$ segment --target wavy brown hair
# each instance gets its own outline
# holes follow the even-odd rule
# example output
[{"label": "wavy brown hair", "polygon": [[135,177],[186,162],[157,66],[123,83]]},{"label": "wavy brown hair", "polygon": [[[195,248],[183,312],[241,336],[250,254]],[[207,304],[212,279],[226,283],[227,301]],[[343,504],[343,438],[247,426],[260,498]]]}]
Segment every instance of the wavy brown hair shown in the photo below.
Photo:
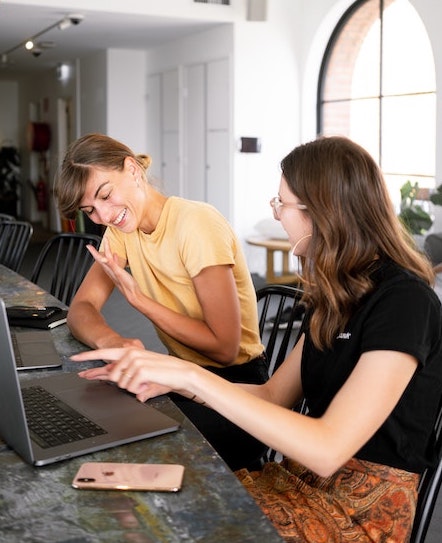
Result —
[{"label": "wavy brown hair", "polygon": [[313,230],[307,256],[301,258],[306,306],[312,308],[310,331],[313,343],[320,349],[330,347],[337,334],[341,332],[361,298],[374,287],[369,276],[377,259],[389,259],[420,277],[428,284],[433,284],[434,274],[429,260],[417,250],[413,239],[405,229],[396,214],[380,169],[367,151],[349,139],[342,137],[322,137],[314,141],[301,145],[288,154],[281,162],[282,173],[290,189],[307,207],[306,211],[312,219]]},{"label": "wavy brown hair", "polygon": [[54,192],[58,208],[62,216],[68,219],[75,219],[76,215],[85,192],[86,184],[94,169],[113,170],[122,171],[124,167],[124,162],[127,157],[133,158],[138,164],[143,172],[149,167],[151,160],[148,155],[135,155],[131,149],[122,143],[108,136],[92,132],[78,139],[70,145],[68,149],[55,179]]}]

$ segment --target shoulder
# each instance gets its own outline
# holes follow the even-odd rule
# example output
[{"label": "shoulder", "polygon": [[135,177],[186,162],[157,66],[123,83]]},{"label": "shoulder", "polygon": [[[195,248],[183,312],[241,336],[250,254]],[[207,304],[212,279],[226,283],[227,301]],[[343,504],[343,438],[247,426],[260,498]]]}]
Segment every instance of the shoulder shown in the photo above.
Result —
[{"label": "shoulder", "polygon": [[407,291],[418,294],[423,295],[432,299],[439,300],[433,288],[421,278],[391,261],[387,261],[380,264],[378,268],[373,272],[372,277],[374,284],[374,295],[388,291]]},{"label": "shoulder", "polygon": [[439,329],[442,325],[441,318],[441,302],[434,289],[418,276],[393,263],[388,263],[383,265],[373,274],[374,288],[362,303],[362,313],[373,316],[377,314],[377,318],[393,327],[400,324],[404,330],[414,327],[419,330],[423,327]]},{"label": "shoulder", "polygon": [[181,215],[192,214],[202,215],[219,216],[226,220],[216,208],[210,204],[206,202],[187,199],[175,196],[170,196],[167,201],[167,205],[170,211],[181,214]]},{"label": "shoulder", "polygon": [[178,197],[170,197],[168,200],[169,218],[174,218],[175,223],[182,223],[184,229],[197,228],[202,235],[206,232],[213,235],[219,230],[224,235],[228,232],[233,232],[230,225],[227,220],[215,207],[210,204],[205,202],[189,200]]}]

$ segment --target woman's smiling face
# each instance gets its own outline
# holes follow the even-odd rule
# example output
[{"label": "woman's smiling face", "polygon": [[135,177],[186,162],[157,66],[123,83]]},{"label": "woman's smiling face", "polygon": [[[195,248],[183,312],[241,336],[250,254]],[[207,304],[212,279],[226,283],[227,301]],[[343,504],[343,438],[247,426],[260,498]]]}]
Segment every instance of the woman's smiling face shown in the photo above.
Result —
[{"label": "woman's smiling face", "polygon": [[141,220],[143,207],[143,200],[140,189],[139,171],[135,164],[130,159],[126,159],[124,169],[120,171],[94,168],[92,173],[87,182],[85,192],[81,202],[80,209],[85,212],[94,223],[115,227],[128,233],[137,229]]}]

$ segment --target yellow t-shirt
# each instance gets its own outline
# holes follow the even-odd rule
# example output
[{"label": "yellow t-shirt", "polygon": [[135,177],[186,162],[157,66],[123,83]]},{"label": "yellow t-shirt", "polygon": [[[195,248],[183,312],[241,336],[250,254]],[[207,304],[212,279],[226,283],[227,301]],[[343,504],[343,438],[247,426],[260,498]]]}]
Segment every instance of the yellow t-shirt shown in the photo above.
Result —
[{"label": "yellow t-shirt", "polygon": [[[241,246],[227,220],[212,206],[206,203],[193,201],[177,197],[169,197],[166,201],[156,228],[151,234],[146,234],[139,230],[129,234],[124,233],[115,228],[108,227],[104,235],[109,241],[112,252],[116,253],[126,261],[134,278],[143,292],[159,303],[181,314],[199,319],[203,318],[202,309],[198,301],[192,281],[204,268],[217,265],[231,265],[237,288],[241,311],[241,336],[239,353],[235,363],[242,364],[260,355],[264,349],[259,336],[256,296],[255,291]],[[158,335],[170,354],[203,365],[222,366],[166,334],[156,327]]]}]

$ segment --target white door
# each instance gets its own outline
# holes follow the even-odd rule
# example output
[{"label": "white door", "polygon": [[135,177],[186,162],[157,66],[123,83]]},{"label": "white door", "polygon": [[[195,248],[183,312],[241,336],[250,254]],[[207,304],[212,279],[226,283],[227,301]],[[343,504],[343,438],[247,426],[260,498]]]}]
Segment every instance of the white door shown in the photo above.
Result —
[{"label": "white door", "polygon": [[180,96],[179,89],[179,73],[177,69],[162,73],[162,176],[164,184],[164,190],[167,195],[171,195],[182,196],[181,168],[180,159],[180,113],[179,100]]},{"label": "white door", "polygon": [[184,128],[183,148],[184,156],[183,164],[184,176],[184,193],[186,198],[203,201],[207,200],[206,179],[206,69],[204,64],[199,64],[186,67],[184,81],[185,90],[183,99],[184,115]]}]

